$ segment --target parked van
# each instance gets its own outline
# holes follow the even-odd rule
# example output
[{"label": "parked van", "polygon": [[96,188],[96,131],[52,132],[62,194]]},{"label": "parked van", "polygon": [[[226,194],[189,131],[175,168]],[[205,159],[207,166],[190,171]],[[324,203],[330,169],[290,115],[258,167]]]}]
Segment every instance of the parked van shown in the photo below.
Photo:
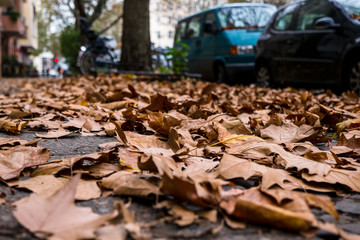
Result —
[{"label": "parked van", "polygon": [[255,51],[256,42],[262,31],[277,8],[274,5],[266,4],[244,3],[224,4],[223,5],[197,13],[179,20],[176,28],[175,41],[174,45],[176,48],[177,42],[186,43],[189,47],[187,59],[188,61],[188,72],[202,74],[203,79],[234,83],[240,83],[243,71],[254,71]]}]

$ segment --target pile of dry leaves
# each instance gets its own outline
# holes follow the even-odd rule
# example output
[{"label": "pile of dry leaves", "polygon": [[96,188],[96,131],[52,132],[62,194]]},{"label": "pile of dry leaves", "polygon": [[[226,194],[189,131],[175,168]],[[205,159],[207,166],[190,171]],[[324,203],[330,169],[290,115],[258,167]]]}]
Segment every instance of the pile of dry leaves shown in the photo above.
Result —
[{"label": "pile of dry leaves", "polygon": [[[133,214],[123,202],[116,203],[111,213],[104,215],[94,214],[90,208],[79,207],[74,204],[75,200],[86,200],[113,194],[148,199],[152,199],[154,208],[167,210],[168,216],[157,221],[172,221],[181,226],[187,226],[203,219],[219,224],[213,230],[214,235],[221,230],[222,223],[234,228],[245,228],[245,222],[264,224],[312,236],[320,228],[346,239],[355,239],[359,237],[344,232],[334,224],[320,222],[312,213],[311,208],[320,208],[332,215],[337,220],[339,216],[331,200],[325,193],[340,194],[348,192],[360,192],[360,101],[356,94],[346,93],[339,97],[330,92],[315,94],[307,91],[290,89],[276,90],[248,87],[232,87],[227,85],[188,80],[176,82],[140,81],[129,75],[118,76],[82,77],[61,79],[9,80],[4,84],[0,100],[0,130],[15,135],[25,131],[49,131],[45,134],[37,134],[39,140],[29,142],[15,138],[0,138],[0,176],[3,183],[13,187],[26,188],[35,193],[15,203],[14,217],[25,227],[38,236],[59,239],[99,238],[104,239],[125,238],[127,234],[136,239],[152,238],[148,230],[154,223],[139,223],[134,220]],[[84,136],[104,135],[116,136],[118,141],[102,145],[103,152],[65,159],[48,161],[52,153],[37,145],[40,139],[64,137],[78,131]]]}]

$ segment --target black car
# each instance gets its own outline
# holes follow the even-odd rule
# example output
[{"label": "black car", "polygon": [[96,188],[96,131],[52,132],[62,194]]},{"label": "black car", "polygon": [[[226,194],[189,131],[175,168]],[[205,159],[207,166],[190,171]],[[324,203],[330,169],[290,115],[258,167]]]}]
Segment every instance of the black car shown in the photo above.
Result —
[{"label": "black car", "polygon": [[281,7],[273,16],[257,43],[256,70],[257,85],[264,87],[272,85],[300,83],[303,87],[307,84],[323,86],[326,84],[341,90],[350,89],[360,94],[360,0],[300,0]]}]

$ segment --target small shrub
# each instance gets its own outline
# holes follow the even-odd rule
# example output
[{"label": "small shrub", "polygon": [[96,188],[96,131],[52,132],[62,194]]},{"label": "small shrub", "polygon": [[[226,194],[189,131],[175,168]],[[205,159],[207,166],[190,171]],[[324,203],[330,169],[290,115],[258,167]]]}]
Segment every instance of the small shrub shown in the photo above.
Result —
[{"label": "small shrub", "polygon": [[170,48],[166,54],[165,54],[172,63],[172,69],[175,74],[178,74],[183,75],[187,70],[187,59],[189,47],[187,44],[176,41],[173,48]]},{"label": "small shrub", "polygon": [[59,39],[60,43],[61,54],[66,58],[66,62],[69,64],[71,72],[72,71],[76,71],[76,63],[78,55],[78,52],[80,48],[80,31],[76,30],[72,27],[68,26],[61,32],[60,37]]}]

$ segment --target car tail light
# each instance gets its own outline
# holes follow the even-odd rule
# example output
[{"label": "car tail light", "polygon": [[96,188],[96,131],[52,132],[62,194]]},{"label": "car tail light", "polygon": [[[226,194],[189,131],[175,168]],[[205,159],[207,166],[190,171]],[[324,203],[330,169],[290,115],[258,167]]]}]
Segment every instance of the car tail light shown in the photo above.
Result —
[{"label": "car tail light", "polygon": [[255,53],[255,49],[253,45],[239,45],[237,46],[231,46],[230,49],[230,54],[233,55],[251,54]]}]

